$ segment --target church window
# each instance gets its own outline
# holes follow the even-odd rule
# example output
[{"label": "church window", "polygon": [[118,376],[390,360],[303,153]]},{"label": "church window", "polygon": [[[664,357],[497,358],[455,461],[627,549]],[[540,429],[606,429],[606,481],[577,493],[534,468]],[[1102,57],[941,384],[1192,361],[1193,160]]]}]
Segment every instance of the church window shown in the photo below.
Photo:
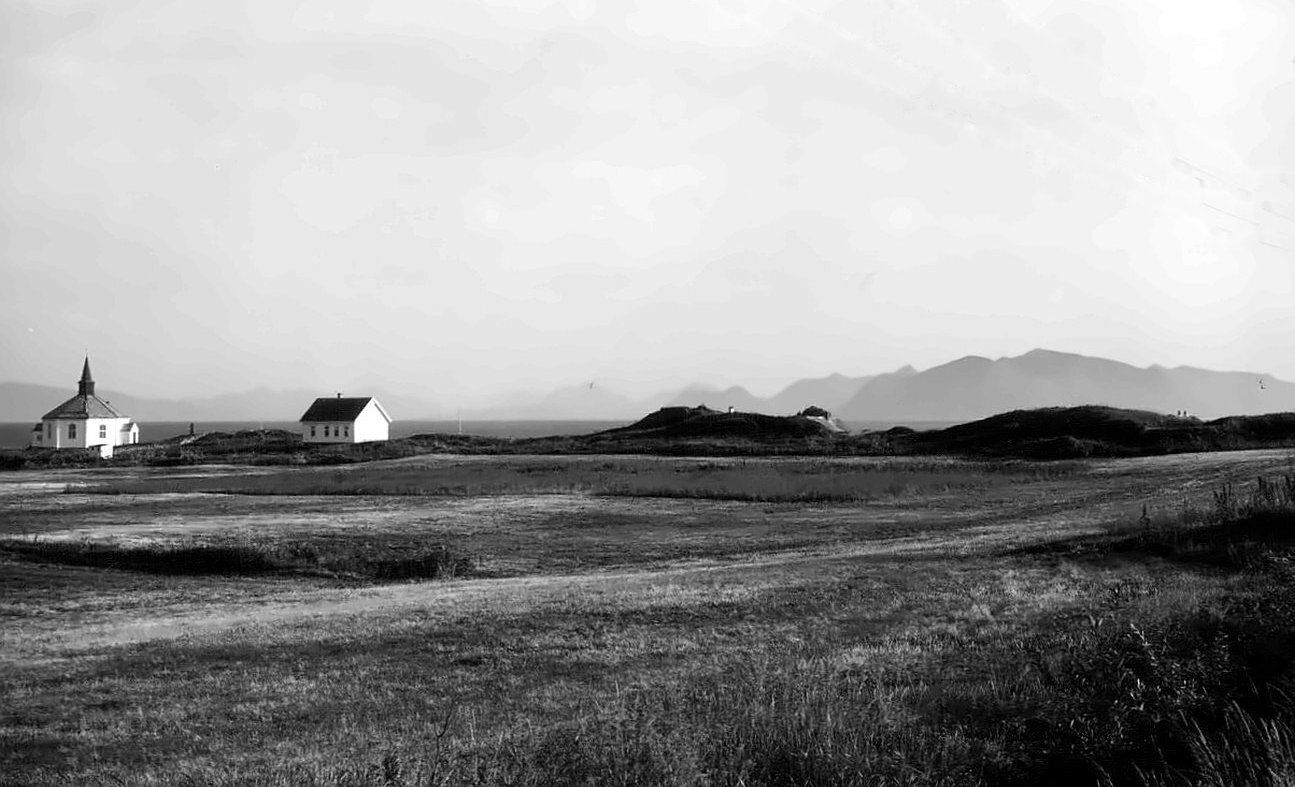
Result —
[{"label": "church window", "polygon": [[76,425],[77,424],[73,423],[68,425],[68,439],[75,439],[77,435],[77,430]]},{"label": "church window", "polygon": [[46,423],[46,436],[52,439],[53,435],[53,423]]}]

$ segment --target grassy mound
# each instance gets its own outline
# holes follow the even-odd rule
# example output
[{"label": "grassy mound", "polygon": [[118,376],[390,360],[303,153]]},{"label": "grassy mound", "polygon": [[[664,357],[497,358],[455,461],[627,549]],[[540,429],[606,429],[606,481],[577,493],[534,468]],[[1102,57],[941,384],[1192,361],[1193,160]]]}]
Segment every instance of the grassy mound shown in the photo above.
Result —
[{"label": "grassy mound", "polygon": [[755,439],[781,439],[820,436],[827,431],[823,425],[803,416],[774,416],[756,413],[736,412],[721,412],[703,406],[699,407],[670,407],[662,408],[631,425],[598,433],[605,436],[680,438],[736,437]]},{"label": "grassy mound", "polygon": [[936,431],[912,433],[894,430],[885,433],[896,453],[940,453],[1009,456],[1031,459],[1062,459],[1095,456],[1135,456],[1185,452],[1295,446],[1295,413],[1281,413],[1257,416],[1235,416],[1204,422],[1196,418],[1171,416],[1144,411],[1091,405],[1014,411]]}]

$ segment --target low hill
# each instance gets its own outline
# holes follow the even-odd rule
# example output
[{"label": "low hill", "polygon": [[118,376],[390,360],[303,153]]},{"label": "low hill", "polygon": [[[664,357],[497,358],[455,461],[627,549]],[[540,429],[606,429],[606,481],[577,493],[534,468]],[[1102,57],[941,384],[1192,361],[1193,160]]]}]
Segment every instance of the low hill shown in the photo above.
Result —
[{"label": "low hill", "polygon": [[630,425],[598,433],[601,437],[655,438],[689,438],[734,437],[753,439],[780,439],[813,437],[828,434],[830,430],[817,420],[801,416],[776,416],[747,412],[722,412],[703,406],[695,407],[675,406],[662,408]]},{"label": "low hill", "polygon": [[975,454],[1041,459],[1098,456],[1128,456],[1252,448],[1295,447],[1295,412],[1250,416],[1231,416],[1211,421],[1112,407],[1088,405],[1076,407],[1055,407],[1013,411],[944,429],[923,432],[901,429],[885,431],[891,450],[901,453]]}]

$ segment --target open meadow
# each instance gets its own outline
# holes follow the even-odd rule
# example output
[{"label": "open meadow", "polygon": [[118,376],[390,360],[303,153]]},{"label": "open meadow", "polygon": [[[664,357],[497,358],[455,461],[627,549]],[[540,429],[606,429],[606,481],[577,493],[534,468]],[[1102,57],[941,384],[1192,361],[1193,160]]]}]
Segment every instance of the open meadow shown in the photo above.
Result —
[{"label": "open meadow", "polygon": [[1295,524],[1295,459],[1288,450],[1041,463],[921,458],[659,458],[640,456],[423,456],[334,467],[142,467],[23,471],[0,474],[0,777],[5,784],[1265,784],[1295,780],[1295,597],[1290,535]]}]

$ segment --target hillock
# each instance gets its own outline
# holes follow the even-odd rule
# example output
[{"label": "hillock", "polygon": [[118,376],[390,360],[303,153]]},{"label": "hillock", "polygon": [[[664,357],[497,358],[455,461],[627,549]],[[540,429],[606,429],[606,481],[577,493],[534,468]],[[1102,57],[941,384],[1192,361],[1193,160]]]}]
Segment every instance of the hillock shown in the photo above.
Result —
[{"label": "hillock", "polygon": [[1194,418],[1101,406],[1090,405],[1077,407],[1018,410],[939,430],[916,432],[892,430],[886,433],[896,453],[939,453],[1005,456],[1034,459],[1128,456],[1254,448],[1295,447],[1295,413],[1227,417],[1207,422]]},{"label": "hillock", "polygon": [[644,438],[708,438],[715,437],[775,440],[821,436],[827,432],[822,424],[802,415],[790,416],[777,416],[744,412],[721,412],[703,406],[696,407],[664,407],[630,425],[597,433],[602,436],[618,436]]}]

